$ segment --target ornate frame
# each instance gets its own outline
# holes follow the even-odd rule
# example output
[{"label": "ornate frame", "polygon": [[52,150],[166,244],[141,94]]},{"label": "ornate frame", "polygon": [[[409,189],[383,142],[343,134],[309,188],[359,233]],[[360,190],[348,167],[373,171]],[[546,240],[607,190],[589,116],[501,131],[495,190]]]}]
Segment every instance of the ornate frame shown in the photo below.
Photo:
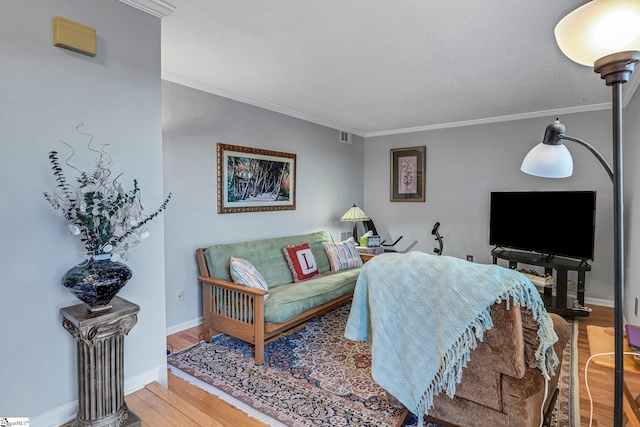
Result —
[{"label": "ornate frame", "polygon": [[[218,143],[217,148],[217,179],[218,197],[217,210],[219,214],[232,213],[285,210],[296,210],[296,154]],[[254,196],[249,196],[246,192],[252,192]],[[261,194],[257,191],[266,191]]]}]

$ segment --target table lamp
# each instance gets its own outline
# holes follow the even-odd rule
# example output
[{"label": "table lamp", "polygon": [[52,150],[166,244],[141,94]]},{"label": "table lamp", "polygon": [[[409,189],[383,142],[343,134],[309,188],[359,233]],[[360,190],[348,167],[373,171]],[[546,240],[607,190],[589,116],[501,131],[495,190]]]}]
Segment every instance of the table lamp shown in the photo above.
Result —
[{"label": "table lamp", "polygon": [[357,233],[357,227],[356,222],[361,221],[366,221],[370,219],[361,209],[354,204],[341,218],[340,221],[346,221],[353,222],[353,237],[356,242],[358,242]]}]

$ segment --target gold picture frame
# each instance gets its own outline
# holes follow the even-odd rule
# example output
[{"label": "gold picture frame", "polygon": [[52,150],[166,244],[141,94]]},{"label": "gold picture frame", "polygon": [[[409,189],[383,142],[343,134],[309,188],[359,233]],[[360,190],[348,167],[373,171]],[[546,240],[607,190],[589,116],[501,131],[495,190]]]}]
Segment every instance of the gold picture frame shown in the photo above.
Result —
[{"label": "gold picture frame", "polygon": [[426,166],[426,145],[421,147],[399,148],[390,150],[390,159],[391,163],[390,167],[391,173],[390,182],[391,180],[390,198],[391,202],[425,202]]},{"label": "gold picture frame", "polygon": [[249,212],[287,210],[296,210],[296,154],[218,143],[217,149],[218,214]]}]

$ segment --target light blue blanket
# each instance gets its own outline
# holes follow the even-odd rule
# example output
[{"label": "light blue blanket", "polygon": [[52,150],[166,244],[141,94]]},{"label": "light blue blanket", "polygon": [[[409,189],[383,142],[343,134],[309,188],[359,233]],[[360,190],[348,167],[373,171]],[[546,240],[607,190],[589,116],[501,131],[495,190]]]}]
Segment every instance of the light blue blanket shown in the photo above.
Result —
[{"label": "light blue blanket", "polygon": [[433,405],[433,397],[443,391],[452,398],[469,358],[469,353],[483,337],[484,331],[494,326],[489,313],[491,304],[512,298],[515,303],[532,310],[534,319],[540,324],[538,333],[540,344],[536,354],[540,370],[546,378],[553,373],[559,362],[553,347],[558,338],[538,292],[530,280],[518,272],[495,265],[478,264],[451,257],[429,255],[418,251],[405,254],[388,253],[375,257],[366,263],[357,281],[350,314],[345,331],[345,337],[351,340],[369,341],[372,345],[372,377],[379,385],[395,397],[414,414],[426,414]]}]

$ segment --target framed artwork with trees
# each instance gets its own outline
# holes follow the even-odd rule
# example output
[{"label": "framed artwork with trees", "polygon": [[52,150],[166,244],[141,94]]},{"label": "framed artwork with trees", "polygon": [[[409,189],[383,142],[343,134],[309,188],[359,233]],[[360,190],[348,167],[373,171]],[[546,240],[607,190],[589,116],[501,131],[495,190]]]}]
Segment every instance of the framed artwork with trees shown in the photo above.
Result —
[{"label": "framed artwork with trees", "polygon": [[218,143],[217,148],[218,208],[218,214],[232,213],[285,210],[296,210],[295,198],[296,154]]}]

